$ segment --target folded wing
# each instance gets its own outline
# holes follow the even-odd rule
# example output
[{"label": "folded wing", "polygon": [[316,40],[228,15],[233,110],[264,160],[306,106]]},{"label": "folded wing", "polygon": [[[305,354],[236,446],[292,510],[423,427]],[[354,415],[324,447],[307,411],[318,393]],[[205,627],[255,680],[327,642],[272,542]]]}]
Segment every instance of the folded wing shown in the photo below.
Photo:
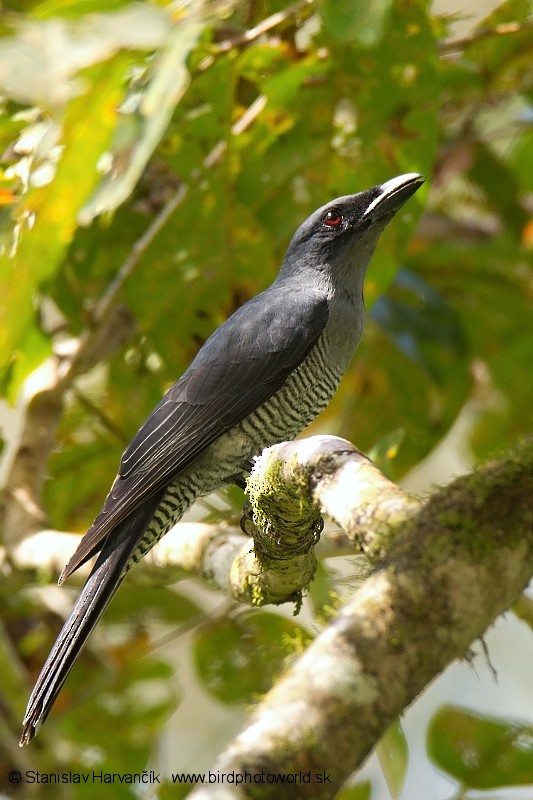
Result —
[{"label": "folded wing", "polygon": [[328,315],[328,300],[318,291],[306,289],[296,293],[291,288],[274,285],[239,309],[207,340],[188,369],[156,407],[135,436],[123,455],[118,474],[101,511],[60,576],[61,582],[98,551],[109,533],[148,498],[159,492],[222,435],[245,418],[279,389],[290,374],[309,354],[327,323]]}]

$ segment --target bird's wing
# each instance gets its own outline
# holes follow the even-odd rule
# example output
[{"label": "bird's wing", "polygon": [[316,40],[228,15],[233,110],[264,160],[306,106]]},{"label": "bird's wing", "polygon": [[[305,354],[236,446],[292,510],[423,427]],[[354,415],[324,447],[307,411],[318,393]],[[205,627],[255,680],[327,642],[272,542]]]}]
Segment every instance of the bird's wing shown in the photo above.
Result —
[{"label": "bird's wing", "polygon": [[155,408],[124,452],[118,474],[101,511],[61,575],[60,583],[100,549],[105,538],[118,523],[188,466],[214,441],[242,420],[278,390],[289,375],[309,354],[324,328],[328,318],[328,301],[320,291],[273,286],[239,309],[208,339],[186,372]]}]

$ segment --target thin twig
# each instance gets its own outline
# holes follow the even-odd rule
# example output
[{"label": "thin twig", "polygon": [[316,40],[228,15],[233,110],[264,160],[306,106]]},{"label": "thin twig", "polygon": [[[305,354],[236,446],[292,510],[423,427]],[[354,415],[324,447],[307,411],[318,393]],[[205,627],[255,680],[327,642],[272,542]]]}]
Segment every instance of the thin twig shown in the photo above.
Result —
[{"label": "thin twig", "polygon": [[236,47],[252,42],[263,34],[286,21],[299,13],[312,4],[312,0],[302,0],[289,7],[266,18],[252,28],[243,33],[230,38],[216,45],[214,49],[216,53],[225,53]]},{"label": "thin twig", "polygon": [[141,258],[168,220],[171,215],[184,200],[189,187],[185,184],[181,184],[177,190],[170,198],[157,215],[143,235],[135,242],[127,258],[104,293],[94,311],[92,317],[94,324],[99,324],[102,320],[108,314],[125,282],[137,266]]},{"label": "thin twig", "polygon": [[513,22],[503,23],[492,28],[480,28],[465,36],[453,38],[444,39],[439,43],[438,48],[441,53],[445,53],[452,52],[463,49],[482,40],[496,36],[503,36],[515,34],[525,30],[530,30],[533,26],[533,21],[521,22]]},{"label": "thin twig", "polygon": [[256,99],[233,125],[231,128],[232,135],[237,136],[241,134],[252,124],[262,111],[267,103],[267,99],[265,95],[261,94]]},{"label": "thin twig", "polygon": [[[243,133],[255,120],[260,115],[266,104],[267,100],[266,96],[261,94],[252,103],[231,127],[231,134],[237,136]],[[228,145],[228,140],[220,140],[212,149],[205,158],[202,166],[206,169],[211,169],[221,160],[227,149]]]},{"label": "thin twig", "polygon": [[72,388],[72,392],[79,404],[87,410],[102,426],[108,432],[124,446],[127,445],[131,437],[126,434],[118,425],[103,412],[82,392],[81,392],[75,384]]},{"label": "thin twig", "polygon": [[[94,336],[96,330],[109,315],[125,282],[136,268],[140,260],[148,248],[167,222],[170,217],[184,200],[189,190],[188,184],[182,183],[177,190],[170,198],[145,232],[134,244],[127,258],[120,268],[100,299],[92,314],[92,325],[80,336],[80,345],[70,364],[68,372],[72,373],[74,364],[83,360],[83,356]],[[232,135],[238,135],[251,125],[264,108],[266,101],[264,96],[260,95],[232,126],[231,131]],[[207,169],[214,167],[222,158],[227,146],[225,141],[221,140],[204,159],[203,166]]]},{"label": "thin twig", "polygon": [[77,374],[81,371],[88,355],[92,351],[94,342],[102,328],[109,318],[124,284],[127,279],[138,265],[142,257],[150,245],[164,226],[172,214],[185,198],[189,187],[185,184],[181,184],[177,191],[173,194],[154,219],[146,231],[133,245],[128,256],[99,300],[92,314],[92,322],[82,333],[79,340],[79,345],[72,357],[61,365],[58,387],[62,392],[69,388]]}]

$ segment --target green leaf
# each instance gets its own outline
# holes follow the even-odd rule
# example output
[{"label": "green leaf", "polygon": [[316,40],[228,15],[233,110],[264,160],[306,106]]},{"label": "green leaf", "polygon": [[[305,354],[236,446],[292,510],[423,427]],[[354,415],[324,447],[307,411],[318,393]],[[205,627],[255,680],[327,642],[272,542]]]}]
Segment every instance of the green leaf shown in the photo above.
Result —
[{"label": "green leaf", "polygon": [[72,239],[77,223],[77,212],[98,180],[97,164],[102,152],[107,148],[116,123],[118,105],[122,96],[124,72],[131,59],[127,54],[119,54],[105,64],[94,67],[86,75],[88,88],[84,94],[70,103],[64,121],[62,139],[63,151],[58,163],[55,177],[49,185],[31,188],[21,201],[15,215],[22,226],[15,254],[3,252],[0,258],[0,295],[4,304],[6,321],[0,328],[0,366],[7,362],[10,354],[17,353],[22,347],[32,323],[34,294],[42,282],[55,274]]},{"label": "green leaf", "polygon": [[531,0],[505,0],[500,3],[483,19],[477,24],[477,30],[494,30],[497,26],[509,23],[518,25],[513,35],[498,35],[482,37],[467,48],[467,57],[477,65],[484,77],[485,85],[489,84],[491,90],[498,86],[505,91],[508,87],[509,78],[514,82],[518,79],[520,83],[530,75],[531,51],[533,44],[533,32],[530,25],[531,17]]},{"label": "green leaf", "polygon": [[[79,223],[86,226],[98,215],[116,208],[130,195],[149,159],[162,138],[176,106],[182,97],[190,81],[186,61],[203,27],[199,3],[192,6],[192,10],[179,20],[159,51],[155,62],[151,67],[148,80],[141,97],[136,103],[135,113],[124,114],[118,124],[111,152],[113,157],[113,168],[103,180],[93,195],[79,212]],[[140,6],[150,10],[150,6]]]},{"label": "green leaf", "polygon": [[162,782],[158,789],[157,795],[159,800],[183,800],[191,793],[191,784],[181,783],[175,783],[172,780],[162,781]]},{"label": "green leaf", "polygon": [[[139,654],[137,642],[130,640],[122,650],[117,647],[107,654],[105,671],[83,661],[78,663],[69,680],[70,691],[63,695],[64,713],[56,719],[55,729],[83,754],[88,747],[105,754],[102,768],[104,772],[137,772],[148,762],[155,735],[176,708],[178,697],[173,671],[168,664],[145,653],[145,643],[141,641]],[[105,747],[103,737],[105,731],[114,733],[105,737]]]},{"label": "green leaf", "polygon": [[[26,377],[43,364],[50,355],[52,351],[50,339],[43,334],[33,313],[28,322],[24,338],[19,348],[13,355],[11,362],[6,365],[4,386],[0,386],[0,395],[4,395],[9,402],[14,403],[19,389]],[[15,309],[9,309],[4,323],[10,325],[13,319]],[[46,378],[42,377],[45,384]]]},{"label": "green leaf", "polygon": [[335,602],[333,595],[336,591],[336,583],[334,577],[322,562],[319,561],[317,567],[315,574],[308,590],[307,599],[311,602],[315,617],[320,620],[326,620],[331,618],[335,612],[334,608]]},{"label": "green leaf", "polygon": [[[127,621],[147,624],[151,624],[154,619],[175,626],[201,617],[202,613],[199,607],[184,595],[177,591],[175,587],[169,588],[162,586],[145,586],[139,585],[131,586],[126,582],[120,592],[116,594],[106,611],[106,621],[114,623]],[[164,570],[161,570],[161,579],[164,580]]]},{"label": "green leaf", "polygon": [[[28,15],[30,17],[36,19],[44,19],[60,16],[73,19],[77,19],[81,16],[88,14],[109,12],[109,0],[43,0],[43,2],[38,2]],[[130,4],[132,0],[113,0],[113,12],[119,8]]]},{"label": "green leaf", "polygon": [[507,786],[519,786],[533,783],[533,727],[479,714],[468,710],[445,705],[434,716],[429,726],[427,744],[429,756],[438,767],[456,779],[467,789],[487,790]]},{"label": "green leaf", "polygon": [[3,66],[0,76],[0,86],[8,96],[22,103],[45,107],[49,110],[60,109],[69,100],[83,93],[83,83],[76,79],[81,71],[104,61],[108,61],[121,49],[150,50],[162,44],[166,35],[169,23],[166,15],[155,7],[142,3],[129,5],[112,13],[87,15],[82,20],[70,21],[57,17],[35,21],[25,21],[19,25],[17,35],[0,39],[0,56]]},{"label": "green leaf", "polygon": [[401,269],[398,273],[389,293],[379,298],[372,308],[371,315],[401,352],[425,369],[435,383],[441,383],[446,375],[446,366],[451,360],[464,358],[466,348],[465,333],[455,309],[425,281],[410,270]]},{"label": "green leaf", "polygon": [[367,455],[384,474],[392,479],[392,463],[397,456],[405,437],[405,429],[399,429],[388,432],[377,441]]},{"label": "green leaf", "polygon": [[385,20],[393,0],[372,0],[368,3],[348,2],[344,0],[322,0],[317,6],[324,24],[333,38],[343,42],[356,42],[366,46],[373,46],[381,37]]},{"label": "green leaf", "polygon": [[380,741],[377,747],[377,753],[380,765],[385,777],[390,794],[393,799],[398,798],[402,791],[408,765],[409,755],[408,744],[400,721],[398,720],[390,726]]},{"label": "green leaf", "polygon": [[469,172],[470,178],[481,187],[484,192],[488,206],[496,211],[498,215],[504,222],[507,229],[513,231],[519,242],[522,232],[528,218],[527,214],[518,201],[519,193],[519,181],[517,175],[488,147],[479,142],[473,150],[474,160]]},{"label": "green leaf", "polygon": [[512,146],[512,149],[509,155],[509,160],[513,168],[513,172],[520,184],[522,191],[533,192],[533,130],[526,129],[521,136],[516,138]]},{"label": "green leaf", "polygon": [[524,593],[513,606],[512,609],[513,613],[523,622],[528,625],[531,630],[533,630],[533,600]]},{"label": "green leaf", "polygon": [[[423,251],[411,257],[411,267],[429,281],[440,295],[452,302],[465,334],[469,362],[480,366],[482,375],[475,398],[478,414],[470,442],[479,456],[512,441],[529,429],[531,422],[531,303],[528,290],[531,256],[507,231],[486,242],[466,245],[443,239],[432,251],[430,257]],[[451,403],[459,387],[454,376],[461,374],[469,383],[468,372],[469,364],[455,361],[447,367],[445,390]]]},{"label": "green leaf", "polygon": [[203,626],[196,634],[194,644],[194,655],[197,672],[206,689],[220,701],[226,704],[244,704],[254,702],[271,687],[272,683],[286,665],[288,660],[308,644],[312,637],[302,626],[291,620],[269,612],[248,612],[232,618],[222,618]]},{"label": "green leaf", "polygon": [[365,780],[348,787],[343,787],[335,796],[336,800],[370,800],[372,793],[372,785],[369,780]]},{"label": "green leaf", "polygon": [[[101,508],[106,491],[115,476],[119,462],[121,448],[120,444],[108,441],[106,437],[101,435],[94,435],[91,423],[80,423],[80,415],[73,412],[62,419],[59,440],[60,448],[51,456],[49,478],[44,487],[44,499],[50,509],[51,522],[58,530],[71,530],[84,532]],[[82,429],[87,440],[83,442],[78,441]],[[72,426],[70,431],[66,431],[67,425]]]}]

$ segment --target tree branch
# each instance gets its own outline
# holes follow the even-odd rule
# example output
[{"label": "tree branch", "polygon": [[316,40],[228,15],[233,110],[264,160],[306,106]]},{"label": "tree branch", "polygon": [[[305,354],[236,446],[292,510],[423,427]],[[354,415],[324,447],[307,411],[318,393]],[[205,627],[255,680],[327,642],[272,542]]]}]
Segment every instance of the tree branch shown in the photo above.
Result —
[{"label": "tree branch", "polygon": [[[531,436],[506,457],[492,461],[437,492],[409,519],[397,524],[387,552],[376,570],[304,654],[265,697],[245,729],[220,757],[213,771],[243,775],[238,793],[226,785],[226,797],[293,798],[295,783],[268,783],[267,773],[311,775],[311,783],[298,783],[298,797],[330,798],[363,761],[390,724],[453,659],[462,657],[471,645],[499,615],[514,603],[533,574],[533,440]],[[331,783],[317,783],[313,777],[326,769]],[[203,787],[195,797],[214,798],[213,791]]]},{"label": "tree branch", "polygon": [[300,1],[264,19],[254,27],[248,30],[243,33],[227,39],[214,46],[215,53],[225,53],[237,47],[249,44],[273,28],[278,26],[302,12],[312,4],[312,0],[300,0]]},{"label": "tree branch", "polygon": [[320,512],[336,522],[357,550],[362,551],[372,563],[385,552],[389,544],[389,537],[398,525],[420,507],[420,501],[384,476],[376,466],[350,442],[337,436],[323,435],[276,445],[265,449],[256,462],[247,487],[258,528],[256,546],[261,552],[270,546],[264,539],[277,541],[284,533],[287,523],[296,520],[301,531],[307,515],[309,519],[308,531],[316,532],[316,515]]},{"label": "tree branch", "polygon": [[[256,464],[249,487],[256,537],[253,551],[249,538],[211,525],[179,524],[136,568],[138,578],[157,567],[159,580],[162,570],[190,569],[246,602],[267,602],[282,586],[289,600],[303,587],[286,581],[309,580],[306,570],[298,569],[307,557],[313,559],[318,513],[327,513],[344,525],[347,536],[377,567],[338,615],[265,698],[246,729],[221,756],[214,770],[242,774],[241,796],[252,796],[245,782],[246,774],[261,785],[261,797],[292,797],[293,783],[269,785],[260,777],[269,773],[316,775],[326,769],[331,783],[299,784],[299,797],[330,798],[365,758],[392,721],[452,659],[463,656],[471,644],[501,612],[513,605],[533,573],[533,437],[522,443],[512,454],[487,464],[434,494],[423,505],[389,481],[350,443],[336,437],[320,436],[267,448]],[[13,553],[22,562],[32,539],[28,539]],[[287,539],[287,558],[299,567],[288,571],[281,557]],[[297,535],[298,521],[303,522],[303,531]],[[199,796],[211,797],[207,788]]]},{"label": "tree branch", "polygon": [[533,21],[520,22],[516,21],[499,24],[491,28],[485,27],[477,29],[466,35],[461,37],[452,37],[442,40],[439,44],[439,52],[446,53],[460,51],[471,45],[488,38],[503,36],[514,35],[523,31],[530,30],[533,26]]},{"label": "tree branch", "polygon": [[[130,579],[144,581],[149,576],[161,578],[162,570],[170,583],[182,577],[184,571],[197,575],[242,603],[259,606],[301,601],[302,590],[306,589],[313,577],[316,567],[315,550],[323,524],[321,513],[325,514],[338,523],[345,533],[344,550],[363,551],[372,563],[386,550],[391,529],[418,507],[418,502],[385,477],[368,459],[346,440],[332,436],[316,436],[308,439],[285,443],[266,449],[256,461],[248,486],[253,516],[250,532],[254,540],[227,526],[197,523],[179,523],[136,568]],[[68,559],[79,540],[66,533],[41,530],[11,550],[10,559],[19,569],[54,576]],[[325,537],[318,550],[324,555],[338,553],[339,546]],[[87,578],[86,569],[79,572],[78,580]]]}]

